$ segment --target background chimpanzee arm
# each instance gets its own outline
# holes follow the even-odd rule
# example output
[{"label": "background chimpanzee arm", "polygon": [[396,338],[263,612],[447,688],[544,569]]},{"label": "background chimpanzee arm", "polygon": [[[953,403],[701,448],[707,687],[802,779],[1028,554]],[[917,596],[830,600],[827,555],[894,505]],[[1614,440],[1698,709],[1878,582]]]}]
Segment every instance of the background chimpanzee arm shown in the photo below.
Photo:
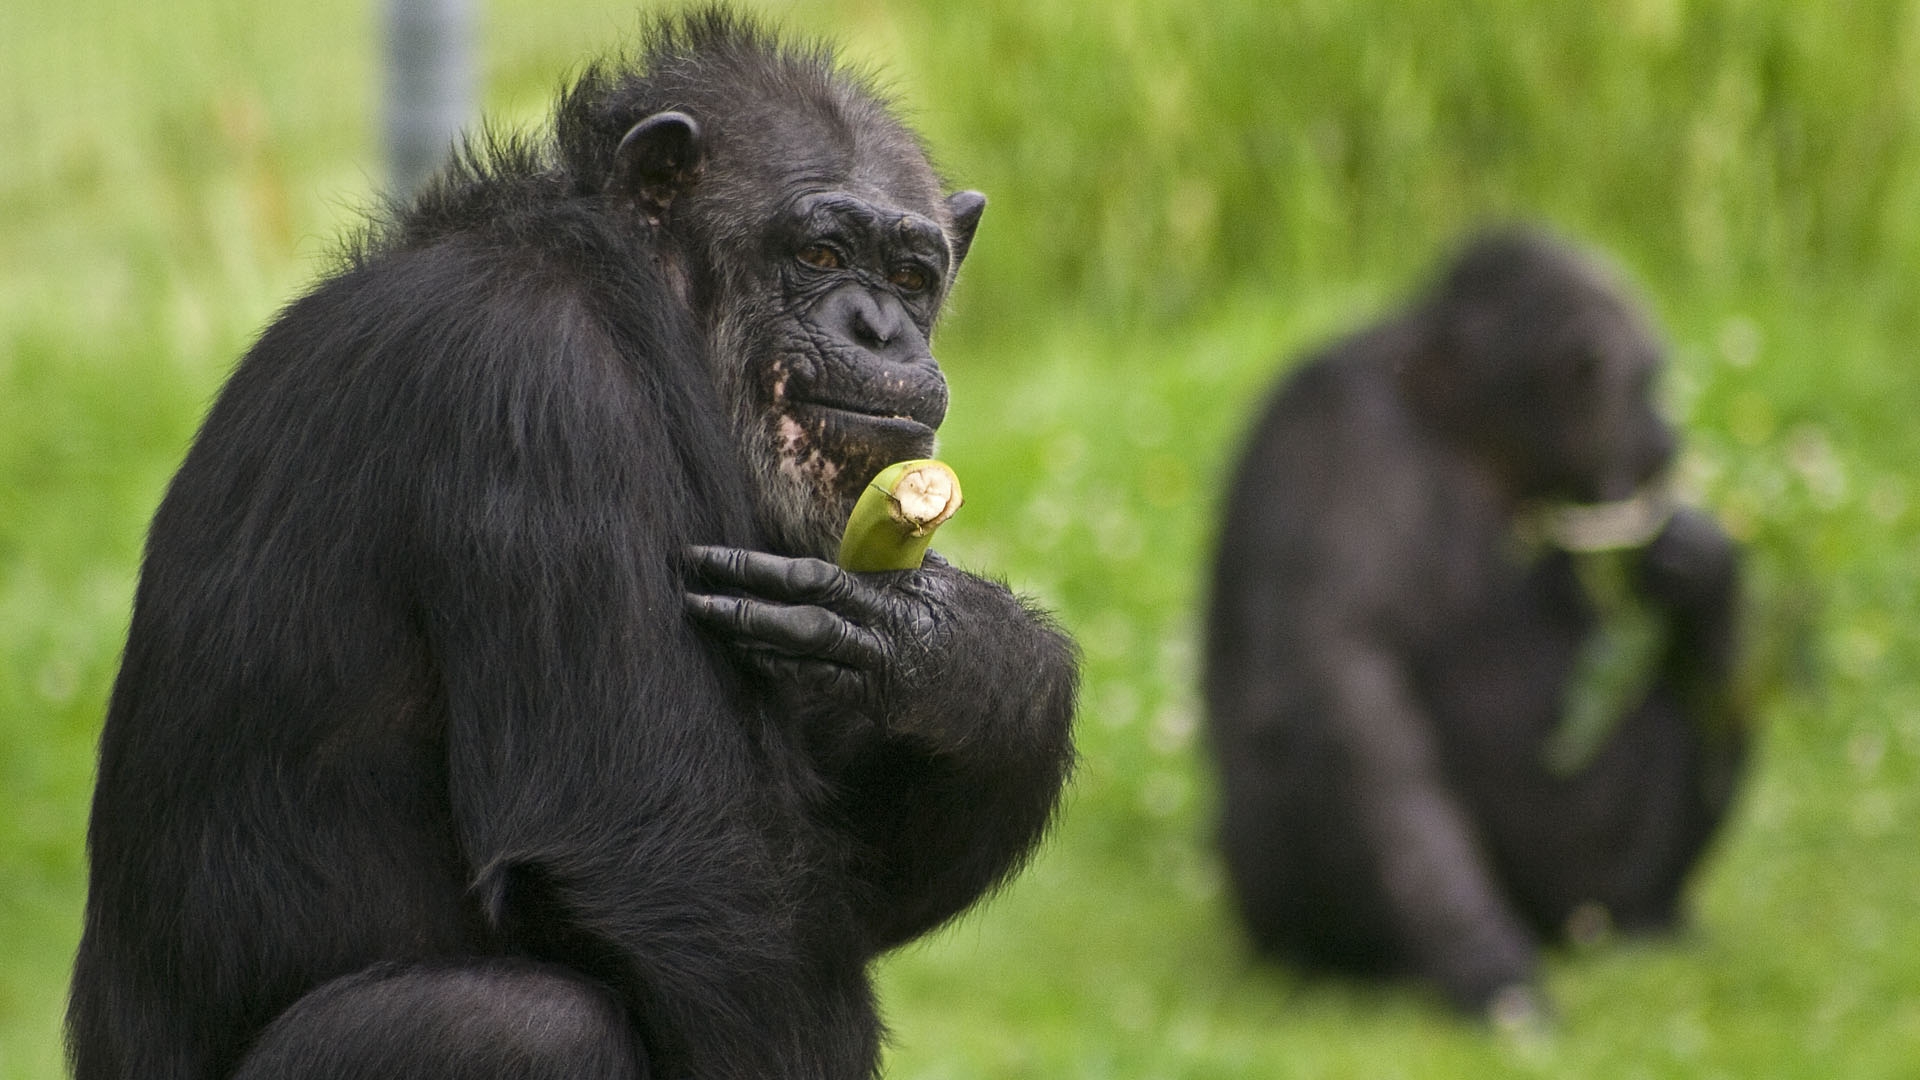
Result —
[{"label": "background chimpanzee arm", "polygon": [[[1729,809],[1748,755],[1750,703],[1739,688],[1741,582],[1739,550],[1708,513],[1682,506],[1641,555],[1640,588],[1663,609],[1672,632],[1659,678],[1642,710],[1680,729],[1670,736],[1680,778],[1669,796],[1674,802],[1632,847],[1637,857],[1622,867],[1620,894],[1667,899],[1678,895],[1685,873],[1706,846]],[[1648,922],[1660,927],[1672,919],[1672,912],[1660,904]],[[1632,925],[1631,913],[1617,914],[1624,925]]]},{"label": "background chimpanzee arm", "polygon": [[1460,1007],[1479,1011],[1493,1005],[1534,1007],[1534,1003],[1496,1002],[1497,995],[1524,993],[1535,977],[1535,950],[1530,934],[1503,896],[1468,814],[1446,784],[1431,725],[1417,703],[1400,660],[1353,633],[1317,647],[1309,665],[1318,669],[1332,722],[1349,755],[1349,791],[1393,919],[1415,962]]},{"label": "background chimpanzee arm", "polygon": [[1071,759],[1069,733],[1077,682],[1074,648],[1044,615],[1028,607],[1002,585],[962,572],[932,554],[920,570],[856,576],[818,560],[708,547],[690,553],[695,579],[687,600],[694,616],[729,640],[795,722],[805,726],[820,763],[837,785],[837,824],[858,839],[856,870],[874,891],[865,911],[876,947],[891,947],[942,922],[1016,870],[1046,827]]},{"label": "background chimpanzee arm", "polygon": [[1671,696],[1688,720],[1700,760],[1697,775],[1699,830],[1683,830],[1692,847],[1702,846],[1728,808],[1747,754],[1750,704],[1739,688],[1740,631],[1743,597],[1739,550],[1707,512],[1683,506],[1648,546],[1641,564],[1641,588],[1667,610],[1673,632],[1658,690]]},{"label": "background chimpanzee arm", "polygon": [[1738,550],[1709,514],[1691,507],[1681,507],[1645,550],[1641,566],[1641,586],[1646,594],[1667,607],[1675,633],[1670,664],[1674,676],[1723,690],[1732,676],[1737,645],[1736,634],[1740,595]]}]

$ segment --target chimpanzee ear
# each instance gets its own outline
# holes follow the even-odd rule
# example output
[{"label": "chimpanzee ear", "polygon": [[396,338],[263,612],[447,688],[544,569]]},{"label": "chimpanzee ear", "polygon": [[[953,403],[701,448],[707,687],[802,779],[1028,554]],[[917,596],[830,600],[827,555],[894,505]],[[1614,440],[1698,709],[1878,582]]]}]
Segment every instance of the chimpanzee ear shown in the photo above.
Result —
[{"label": "chimpanzee ear", "polygon": [[953,252],[953,270],[957,271],[968,251],[987,201],[985,195],[977,191],[967,190],[954,193],[947,198],[946,203],[953,225],[951,240]]},{"label": "chimpanzee ear", "polygon": [[696,184],[705,165],[705,143],[700,125],[692,116],[676,111],[665,111],[651,115],[633,126],[623,138],[616,152],[611,187],[636,199],[652,219],[660,220],[675,197]]}]

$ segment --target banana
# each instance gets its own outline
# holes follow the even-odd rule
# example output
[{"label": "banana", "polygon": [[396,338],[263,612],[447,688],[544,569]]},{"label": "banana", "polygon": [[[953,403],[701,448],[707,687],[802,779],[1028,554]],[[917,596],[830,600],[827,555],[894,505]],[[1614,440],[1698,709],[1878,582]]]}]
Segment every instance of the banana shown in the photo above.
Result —
[{"label": "banana", "polygon": [[1560,503],[1540,508],[1533,520],[1522,526],[1534,529],[1543,540],[1571,553],[1591,553],[1643,547],[1652,541],[1672,518],[1678,505],[1666,489],[1656,485],[1649,485],[1619,501],[1584,504]]},{"label": "banana", "polygon": [[894,463],[877,474],[862,491],[845,527],[837,560],[842,568],[863,572],[916,569],[920,566],[933,533],[963,504],[958,477],[945,463],[927,458]]}]

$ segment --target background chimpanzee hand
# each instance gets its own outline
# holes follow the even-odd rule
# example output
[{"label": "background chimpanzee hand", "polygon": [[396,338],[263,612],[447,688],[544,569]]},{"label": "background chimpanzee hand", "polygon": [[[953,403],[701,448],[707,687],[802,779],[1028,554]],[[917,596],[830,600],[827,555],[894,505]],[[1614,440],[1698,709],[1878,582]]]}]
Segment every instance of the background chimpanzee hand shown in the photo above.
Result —
[{"label": "background chimpanzee hand", "polygon": [[1738,560],[1735,546],[1710,515],[1693,507],[1681,507],[1645,550],[1640,570],[1640,584],[1644,594],[1681,612],[1725,603],[1734,587]]},{"label": "background chimpanzee hand", "polygon": [[[859,730],[891,732],[908,717],[938,711],[912,709],[911,698],[928,690],[935,661],[953,626],[948,604],[958,572],[932,553],[921,570],[855,574],[817,558],[794,558],[736,548],[696,546],[688,549],[687,610],[699,623],[726,641],[743,664],[760,677],[779,703],[817,727],[825,723],[837,730],[810,730],[812,737],[840,741]],[[913,732],[937,740],[941,732]]]}]

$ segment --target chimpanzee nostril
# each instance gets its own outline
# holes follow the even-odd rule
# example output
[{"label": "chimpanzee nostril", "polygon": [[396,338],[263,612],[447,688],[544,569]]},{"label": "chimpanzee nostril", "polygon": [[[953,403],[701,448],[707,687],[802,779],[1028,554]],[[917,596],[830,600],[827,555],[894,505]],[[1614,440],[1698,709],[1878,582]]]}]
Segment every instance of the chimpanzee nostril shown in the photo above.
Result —
[{"label": "chimpanzee nostril", "polygon": [[871,347],[882,347],[890,343],[895,333],[893,324],[870,298],[862,297],[853,313],[853,328],[855,337],[863,343]]},{"label": "chimpanzee nostril", "polygon": [[902,313],[894,307],[883,303],[868,293],[857,292],[851,295],[848,316],[851,337],[865,347],[872,349],[881,349],[891,344],[900,333],[902,322]]},{"label": "chimpanzee nostril", "polygon": [[908,307],[897,297],[882,289],[872,289],[863,284],[850,283],[835,290],[822,300],[808,319],[814,326],[848,348],[866,352],[885,363],[908,363],[927,358],[927,348],[924,336]]}]

